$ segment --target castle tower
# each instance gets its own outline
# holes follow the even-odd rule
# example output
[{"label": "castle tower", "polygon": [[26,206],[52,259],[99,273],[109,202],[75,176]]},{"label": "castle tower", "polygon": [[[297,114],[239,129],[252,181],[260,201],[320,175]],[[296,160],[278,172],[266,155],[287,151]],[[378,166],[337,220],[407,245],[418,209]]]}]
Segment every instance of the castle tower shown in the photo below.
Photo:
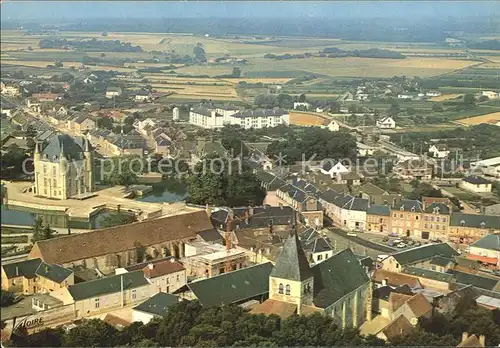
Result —
[{"label": "castle tower", "polygon": [[60,196],[62,196],[62,199],[66,199],[68,197],[67,192],[68,188],[68,184],[67,180],[70,168],[69,167],[67,159],[64,150],[64,143],[63,139],[60,139],[61,144],[60,144],[59,167],[59,177],[60,181],[58,180],[59,181],[61,186],[60,191],[61,192]]},{"label": "castle tower", "polygon": [[298,314],[300,314],[300,309],[301,305],[311,305],[313,301],[314,277],[305,253],[302,248],[294,224],[292,232],[285,242],[282,250],[270,275],[269,284],[269,299],[297,304]]},{"label": "castle tower", "polygon": [[35,145],[33,160],[34,169],[35,183],[35,187],[34,185],[35,191],[35,195],[39,195],[39,174],[39,170],[41,167],[41,144],[37,141]]},{"label": "castle tower", "polygon": [[84,171],[85,179],[84,177],[85,188],[86,192],[93,192],[94,188],[93,165],[93,152],[91,147],[90,142],[86,137],[85,139],[84,160],[85,162],[84,167],[85,165]]}]

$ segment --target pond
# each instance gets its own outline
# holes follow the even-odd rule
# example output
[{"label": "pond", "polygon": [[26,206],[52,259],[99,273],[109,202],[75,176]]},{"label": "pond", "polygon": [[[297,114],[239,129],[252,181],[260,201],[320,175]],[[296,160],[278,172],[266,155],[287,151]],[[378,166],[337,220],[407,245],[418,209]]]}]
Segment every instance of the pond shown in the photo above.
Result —
[{"label": "pond", "polygon": [[134,199],[140,201],[154,203],[168,202],[169,203],[173,202],[177,202],[185,200],[188,196],[187,187],[186,183],[176,180],[168,179],[153,185],[153,191],[143,196],[139,196]]},{"label": "pond", "polygon": [[111,214],[108,210],[103,210],[94,215],[90,219],[77,219],[68,217],[64,212],[50,212],[9,205],[7,206],[1,204],[1,221],[2,225],[32,226],[36,218],[40,216],[47,225],[48,223],[51,227],[58,228],[91,229],[98,229],[103,227],[102,224],[104,219]]}]

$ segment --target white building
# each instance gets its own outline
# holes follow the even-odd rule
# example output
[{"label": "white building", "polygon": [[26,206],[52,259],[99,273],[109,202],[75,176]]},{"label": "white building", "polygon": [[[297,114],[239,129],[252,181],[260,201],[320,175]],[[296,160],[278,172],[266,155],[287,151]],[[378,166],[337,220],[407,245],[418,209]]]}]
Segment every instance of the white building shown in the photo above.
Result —
[{"label": "white building", "polygon": [[321,169],[320,169],[323,174],[328,174],[331,178],[335,177],[340,174],[349,173],[350,171],[340,162],[338,162],[334,164],[330,161],[326,161],[321,165]]},{"label": "white building", "polygon": [[429,91],[424,94],[428,97],[436,97],[441,96],[441,92],[437,91]]},{"label": "white building", "polygon": [[444,145],[437,144],[435,145],[431,145],[428,150],[429,154],[430,152],[434,158],[444,158],[448,156],[450,152],[446,146]]},{"label": "white building", "polygon": [[178,121],[180,117],[180,111],[178,107],[174,107],[173,112],[172,120],[174,121]]},{"label": "white building", "polygon": [[496,92],[492,91],[482,91],[481,95],[484,96],[488,97],[490,99],[494,99],[498,98],[500,94]]},{"label": "white building", "polygon": [[340,127],[337,121],[333,120],[326,119],[322,124],[320,127],[324,129],[327,129],[333,132],[336,132],[340,130]]},{"label": "white building", "polygon": [[199,106],[191,109],[189,121],[192,124],[205,128],[220,128],[226,125],[239,125],[243,128],[247,129],[252,128],[258,129],[263,128],[289,124],[289,115],[287,111],[280,109],[238,111],[234,108],[212,106],[212,107]]},{"label": "white building", "polygon": [[471,169],[475,172],[480,172],[483,174],[487,176],[491,176],[493,177],[500,178],[500,156],[496,157],[479,161],[477,162],[472,162],[471,165]]},{"label": "white building", "polygon": [[112,98],[118,96],[120,96],[122,93],[122,89],[119,87],[108,87],[106,90],[105,97],[108,98]]},{"label": "white building", "polygon": [[150,92],[146,91],[138,91],[135,96],[135,101],[142,102],[146,102],[152,100],[152,95]]},{"label": "white building", "polygon": [[394,129],[396,126],[396,124],[393,118],[389,116],[388,116],[376,121],[376,126],[381,129]]},{"label": "white building", "polygon": [[469,176],[467,177],[462,179],[460,183],[460,187],[466,190],[471,192],[478,193],[491,192],[492,188],[492,183],[487,180],[481,177],[477,176]]},{"label": "white building", "polygon": [[479,261],[487,261],[487,263],[494,264],[498,267],[500,267],[500,234],[491,234],[484,237],[473,244],[470,247],[468,258],[475,259],[479,259]]},{"label": "white building", "polygon": [[309,103],[305,102],[294,102],[294,110],[296,110],[298,108],[302,108],[309,109],[310,105]]},{"label": "white building", "polygon": [[20,93],[19,88],[16,86],[11,85],[7,85],[2,82],[1,87],[1,94],[5,95],[14,96],[18,96]]}]

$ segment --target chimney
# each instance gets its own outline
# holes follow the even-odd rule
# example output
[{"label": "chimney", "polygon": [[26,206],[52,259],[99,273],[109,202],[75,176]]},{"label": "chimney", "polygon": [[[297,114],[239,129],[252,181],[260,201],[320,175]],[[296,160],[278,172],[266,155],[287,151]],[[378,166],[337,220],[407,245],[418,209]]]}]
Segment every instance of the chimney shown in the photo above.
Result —
[{"label": "chimney", "polygon": [[254,208],[253,207],[249,207],[249,215],[250,217],[254,215]]},{"label": "chimney", "polygon": [[123,278],[123,274],[120,278],[121,292],[121,307],[124,307],[124,289]]},{"label": "chimney", "polygon": [[148,266],[149,269],[152,270],[154,269],[154,264],[153,263],[149,263]]},{"label": "chimney", "polygon": [[19,269],[17,265],[16,268],[16,276],[19,276]]},{"label": "chimney", "polygon": [[174,263],[175,262],[175,258],[173,256],[170,260],[171,263]]},{"label": "chimney", "polygon": [[480,335],[479,338],[479,343],[481,347],[485,347],[486,346],[485,343],[485,335]]},{"label": "chimney", "polygon": [[208,204],[207,202],[205,209],[207,216],[210,217],[211,215],[211,209]]},{"label": "chimney", "polygon": [[244,217],[245,224],[248,224],[249,222],[249,211],[247,210],[245,210]]},{"label": "chimney", "polygon": [[462,335],[462,341],[460,342],[463,342],[467,340],[469,335],[468,332],[463,332]]},{"label": "chimney", "polygon": [[386,278],[382,280],[382,286],[387,286],[387,278]]}]

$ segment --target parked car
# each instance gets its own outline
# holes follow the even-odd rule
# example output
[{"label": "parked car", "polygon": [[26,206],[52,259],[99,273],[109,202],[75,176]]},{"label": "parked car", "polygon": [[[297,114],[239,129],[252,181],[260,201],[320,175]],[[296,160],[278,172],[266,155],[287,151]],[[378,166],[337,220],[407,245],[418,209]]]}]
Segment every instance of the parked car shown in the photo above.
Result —
[{"label": "parked car", "polygon": [[385,254],[381,254],[377,256],[377,262],[381,262],[388,257],[390,256]]},{"label": "parked car", "polygon": [[348,231],[347,236],[356,237],[357,237],[357,234],[354,232],[349,232]]},{"label": "parked car", "polygon": [[406,244],[401,242],[402,243],[397,244],[397,247],[400,248],[405,248],[407,245]]},{"label": "parked car", "polygon": [[384,236],[386,237],[383,237],[382,241],[385,242],[389,241],[389,237],[388,236]]}]

